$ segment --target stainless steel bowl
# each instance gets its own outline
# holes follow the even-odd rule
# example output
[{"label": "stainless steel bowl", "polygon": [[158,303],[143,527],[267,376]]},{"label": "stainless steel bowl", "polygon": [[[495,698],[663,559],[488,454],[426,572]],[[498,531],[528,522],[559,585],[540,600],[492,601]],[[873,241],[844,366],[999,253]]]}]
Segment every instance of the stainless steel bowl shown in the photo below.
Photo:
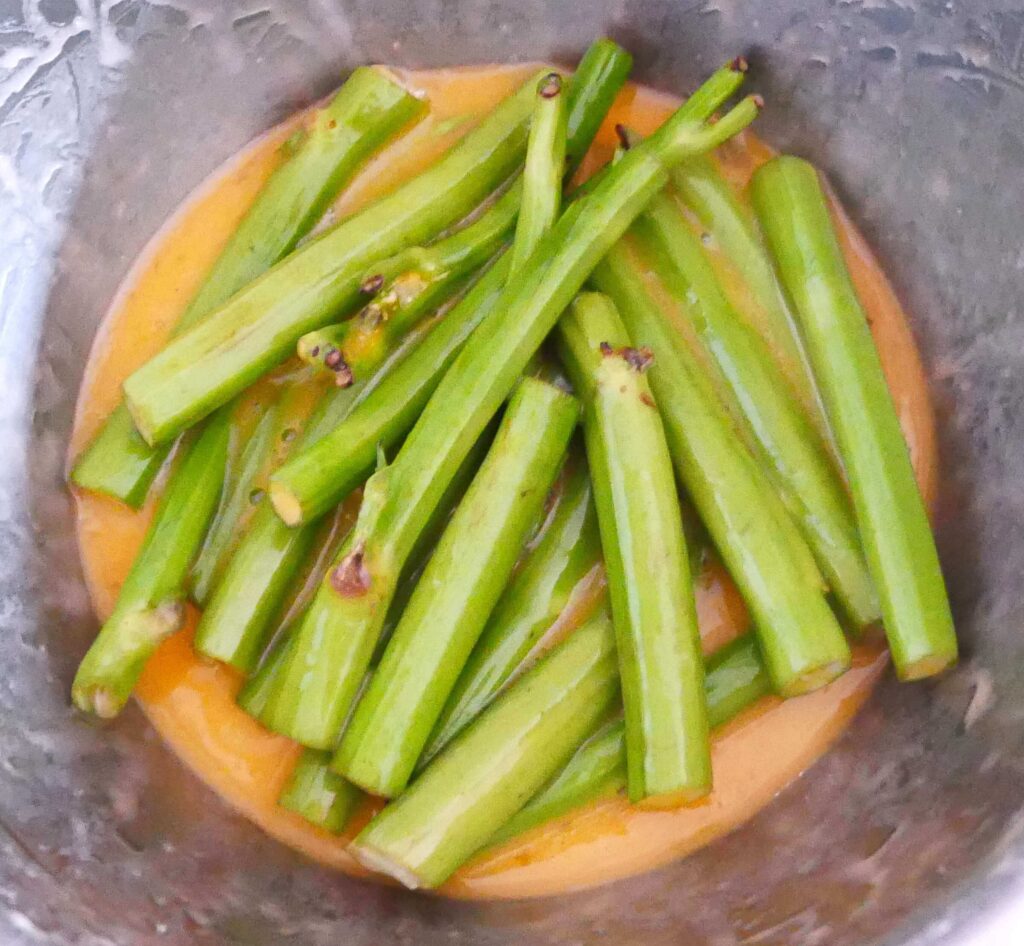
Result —
[{"label": "stainless steel bowl", "polygon": [[[0,0],[0,889],[0,942],[63,944],[494,944],[843,946],[1024,943],[1024,681],[1024,356],[1022,202],[1024,171],[1024,9],[1012,0],[356,0]],[[940,416],[945,485],[940,535],[965,653],[961,669],[936,685],[884,686],[837,748],[742,830],[689,859],[648,875],[572,896],[510,904],[459,904],[348,880],[303,861],[230,811],[167,753],[135,709],[112,726],[99,727],[69,711],[67,693],[73,669],[95,630],[79,569],[62,466],[76,393],[90,342],[113,292],[141,247],[197,182],[257,133],[334,86],[352,65],[371,60],[421,66],[542,57],[571,59],[602,29],[634,50],[640,80],[680,92],[729,55],[748,52],[755,84],[771,102],[760,131],[825,166],[892,274],[927,360]]]}]

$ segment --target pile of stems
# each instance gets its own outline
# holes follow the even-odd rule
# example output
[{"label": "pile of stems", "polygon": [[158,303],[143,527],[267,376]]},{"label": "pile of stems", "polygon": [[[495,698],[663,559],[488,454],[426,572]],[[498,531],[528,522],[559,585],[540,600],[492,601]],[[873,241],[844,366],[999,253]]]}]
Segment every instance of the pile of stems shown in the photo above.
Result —
[{"label": "pile of stems", "polygon": [[[389,450],[406,434],[465,340],[492,310],[508,277],[508,255],[498,260],[438,324],[426,326],[426,337],[370,392],[353,399],[353,412],[326,436],[318,425],[315,436],[305,437],[295,456],[274,475],[269,488],[275,497],[292,477],[300,481],[307,475],[317,476],[327,457],[344,465],[334,476],[329,493],[319,497],[315,509],[305,510],[303,527],[290,529],[286,525],[299,525],[299,517],[285,515],[283,523],[261,508],[231,561],[203,619],[197,640],[204,652],[247,670],[265,642],[269,623],[310,542],[309,525],[342,501],[372,471],[379,449]],[[586,53],[569,88],[566,104],[567,152],[576,164],[589,146],[600,120],[623,84],[631,59],[611,41],[599,40]],[[369,352],[379,353],[400,337],[381,322],[377,340],[365,347],[359,371],[364,375],[372,363]],[[452,243],[464,230],[434,246]],[[498,207],[492,207],[483,217],[495,214]],[[344,392],[332,395],[336,402]]]},{"label": "pile of stems", "polygon": [[[186,332],[241,289],[290,253],[320,218],[333,198],[365,161],[400,130],[425,111],[425,105],[384,70],[373,67],[358,67],[328,103],[311,112],[301,128],[285,142],[284,161],[268,180],[219,255],[193,299],[178,320],[177,332]],[[125,405],[120,404],[73,466],[70,480],[80,487],[110,495],[137,509],[142,503],[170,447],[153,447],[141,437]]]},{"label": "pile of stems", "polygon": [[583,293],[558,323],[559,349],[574,386],[584,403],[584,436],[593,485],[616,637],[625,717],[630,801],[650,806],[671,807],[698,799],[710,791],[712,780],[701,649],[692,584],[673,469],[658,408],[645,376],[653,357],[650,350],[634,348],[611,299],[598,293]]},{"label": "pile of stems", "polygon": [[850,650],[825,595],[826,589],[807,545],[762,469],[743,443],[703,366],[649,295],[637,263],[623,243],[608,254],[594,275],[594,283],[614,300],[634,344],[652,349],[655,359],[647,374],[660,411],[676,473],[704,523],[722,559],[751,612],[773,686],[781,696],[795,696],[824,685],[850,667]]},{"label": "pile of stems", "polygon": [[[245,673],[250,673],[263,650],[274,621],[316,541],[322,522],[319,518],[298,528],[290,528],[278,518],[269,502],[270,472],[253,486],[264,494],[245,530],[236,530],[223,550],[225,561],[218,562],[215,582],[205,601],[194,641],[196,649],[207,656],[226,662]],[[393,342],[379,347],[377,373],[344,389],[329,389],[306,420],[301,434],[277,454],[279,459],[318,443],[329,430],[338,429],[365,398],[423,348],[430,333],[417,328],[408,336],[393,341],[401,346],[395,351]],[[362,459],[340,500],[364,481],[372,468],[380,444],[388,442],[379,429],[370,429],[363,442]],[[360,457],[357,441],[349,446]],[[303,425],[295,422],[290,429],[297,430]]]},{"label": "pile of stems", "polygon": [[668,195],[658,195],[638,225],[646,254],[692,329],[696,339],[714,367],[747,440],[806,541],[826,581],[853,628],[861,629],[879,619],[879,606],[864,556],[853,511],[844,483],[826,447],[762,339],[729,303],[698,236],[687,225],[674,201]]},{"label": "pile of stems", "polygon": [[511,573],[527,535],[538,519],[578,418],[578,402],[566,392],[537,378],[526,378],[511,399],[493,445],[433,553],[400,620],[369,687],[359,701],[332,764],[338,772],[376,796],[393,797],[405,788],[438,716]]},{"label": "pile of stems", "polygon": [[[758,103],[748,98],[711,125],[706,121],[740,84],[743,75],[728,66],[717,73],[658,132],[623,158],[598,184],[570,208],[537,247],[522,270],[509,280],[495,313],[474,333],[439,384],[391,467],[370,479],[352,542],[312,607],[317,619],[304,621],[283,681],[295,706],[287,718],[274,718],[284,733],[309,746],[326,747],[334,740],[376,642],[401,567],[451,474],[505,398],[551,328],[598,262],[668,179],[666,169],[691,154],[707,151],[745,127],[757,115]],[[302,496],[274,494],[275,507],[303,508]]]},{"label": "pile of stems", "polygon": [[461,220],[519,167],[525,148],[533,89],[529,81],[425,171],[307,243],[171,342],[124,381],[125,400],[140,432],[150,444],[164,443],[232,398],[292,353],[300,336],[339,317],[359,300],[361,280],[370,265],[409,246],[424,242]]},{"label": "pile of stems", "polygon": [[830,217],[827,201],[815,169],[806,162],[789,156],[773,159],[756,172],[752,184],[754,203],[783,282],[792,299],[849,479],[860,532],[872,576],[880,598],[885,629],[897,674],[906,681],[936,674],[956,663],[958,650],[951,613],[932,532],[871,331],[852,284]]}]

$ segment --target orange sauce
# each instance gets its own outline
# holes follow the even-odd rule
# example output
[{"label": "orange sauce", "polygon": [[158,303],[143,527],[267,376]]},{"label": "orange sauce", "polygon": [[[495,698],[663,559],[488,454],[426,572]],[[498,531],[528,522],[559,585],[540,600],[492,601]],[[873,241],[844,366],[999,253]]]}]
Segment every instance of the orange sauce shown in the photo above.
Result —
[{"label": "orange sauce", "polygon": [[[671,811],[639,810],[619,798],[601,801],[483,854],[460,870],[440,892],[463,898],[515,898],[578,889],[655,867],[705,844],[749,818],[826,750],[866,699],[886,667],[886,656],[875,644],[855,647],[855,668],[833,684],[809,696],[785,702],[766,698],[713,736],[715,790],[703,804]],[[195,614],[191,612],[186,627],[161,646],[141,678],[136,696],[152,723],[186,764],[230,804],[276,838],[327,865],[360,875],[366,873],[345,851],[346,842],[275,806],[299,751],[291,741],[266,731],[236,706],[234,698],[241,681],[236,671],[198,658],[190,647]],[[151,242],[125,280],[95,343],[81,395],[71,451],[77,452],[119,400],[122,379],[158,349],[252,199],[279,161],[279,147],[303,116],[299,115],[259,139],[202,185]],[[330,216],[342,217],[429,163],[479,116],[537,69],[533,65],[400,73],[432,103],[430,115],[366,168],[333,207]],[[922,367],[903,313],[878,264],[840,207],[834,207],[843,247],[878,345],[926,501],[933,501],[938,477],[933,419]],[[98,495],[78,495],[79,545],[95,608],[100,617],[108,616],[152,514],[152,501],[138,513]],[[706,651],[715,649],[748,628],[746,608],[721,565],[711,556],[696,583],[700,623]],[[637,86],[625,89],[601,130],[590,168],[604,160],[615,145],[613,126],[619,121],[644,134],[659,126],[677,100]],[[748,132],[719,155],[725,171],[741,186],[771,151]],[[601,584],[598,577],[581,597],[591,597]]]}]

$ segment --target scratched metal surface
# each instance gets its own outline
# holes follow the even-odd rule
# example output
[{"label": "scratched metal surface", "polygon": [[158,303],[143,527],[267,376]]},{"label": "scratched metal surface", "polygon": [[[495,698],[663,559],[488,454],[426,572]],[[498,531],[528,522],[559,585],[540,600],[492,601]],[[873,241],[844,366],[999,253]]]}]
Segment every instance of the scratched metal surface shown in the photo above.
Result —
[{"label": "scratched metal surface", "polygon": [[[583,0],[554,4],[544,0],[209,0],[0,0],[0,714],[0,942],[7,944],[418,944],[453,943],[828,946],[998,946],[1023,942],[1024,703],[1021,679],[1024,553],[1024,333],[1020,306],[1024,261],[1020,229],[1024,159],[1024,7],[998,0],[707,0]],[[269,840],[226,808],[161,746],[135,709],[113,726],[97,727],[69,712],[66,695],[73,669],[95,629],[82,586],[62,478],[63,455],[84,360],[102,312],[135,255],[190,189],[251,137],[334,85],[352,64],[375,60],[415,65],[576,55],[599,28],[611,31],[637,52],[639,78],[679,92],[737,50],[752,55],[755,82],[771,103],[761,132],[823,164],[890,268],[926,356],[940,411],[946,487],[940,540],[967,654],[960,671],[937,686],[885,687],[837,748],[748,826],[693,858],[651,874],[577,896],[512,905],[453,904],[352,881],[317,868]]]}]

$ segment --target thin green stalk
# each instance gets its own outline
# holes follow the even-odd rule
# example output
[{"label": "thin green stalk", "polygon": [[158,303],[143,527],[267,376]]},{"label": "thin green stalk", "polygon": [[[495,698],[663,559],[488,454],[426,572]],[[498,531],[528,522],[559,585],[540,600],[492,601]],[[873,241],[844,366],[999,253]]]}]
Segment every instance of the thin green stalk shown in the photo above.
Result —
[{"label": "thin green stalk", "polygon": [[407,791],[383,809],[355,839],[349,850],[368,867],[392,875],[409,887],[437,887],[494,836],[495,832],[567,763],[574,751],[611,708],[618,692],[614,634],[606,617],[600,616],[571,636],[509,689],[425,770]]},{"label": "thin green stalk", "polygon": [[[759,107],[748,98],[712,125],[705,122],[735,90],[743,76],[727,67],[718,73],[652,137],[609,170],[598,185],[568,211],[542,241],[524,268],[510,279],[492,316],[473,334],[439,384],[392,466],[370,478],[352,541],[318,598],[315,618],[303,622],[300,642],[282,685],[288,687],[290,708],[276,720],[284,733],[304,744],[327,748],[334,739],[375,646],[401,568],[454,472],[507,396],[548,333],[595,266],[667,180],[666,164],[716,146],[754,119]],[[289,521],[300,521],[310,507],[309,496],[283,489],[271,492],[275,507]],[[338,459],[327,456],[326,478],[315,480],[319,495],[329,494]]]},{"label": "thin green stalk", "polygon": [[422,243],[466,216],[520,165],[525,148],[535,79],[509,97],[430,168],[305,245],[241,291],[135,371],[124,383],[125,401],[147,443],[163,443],[226,402],[287,356],[303,334],[335,320],[358,300],[360,283],[369,265],[412,244]]},{"label": "thin green stalk", "polygon": [[909,680],[937,674],[957,662],[958,647],[936,547],[908,451],[865,314],[856,295],[830,217],[827,202],[814,167],[798,158],[783,157],[772,160],[754,175],[753,200],[785,287],[792,297],[849,478],[860,531],[871,572],[880,598],[885,628],[899,678]]},{"label": "thin green stalk", "polygon": [[244,682],[235,700],[244,711],[254,718],[262,721],[276,686],[277,679],[290,656],[295,638],[291,628],[284,628],[280,636],[272,644],[254,673]]},{"label": "thin green stalk", "polygon": [[183,621],[186,579],[218,499],[227,450],[228,430],[226,416],[207,425],[194,444],[190,444],[159,505],[141,549],[121,589],[116,606],[80,664],[72,686],[72,699],[80,709],[108,719],[118,714],[131,693],[148,659],[163,640],[180,628]]},{"label": "thin green stalk", "polygon": [[[621,718],[605,725],[579,749],[559,775],[503,826],[491,840],[492,845],[503,843],[533,828],[600,799],[616,796],[626,788],[627,776],[625,723]],[[722,726],[772,690],[754,635],[744,635],[709,657],[705,669],[705,691],[709,725],[713,728]]]},{"label": "thin green stalk", "polygon": [[656,356],[648,375],[660,409],[671,454],[679,478],[702,518],[718,551],[752,613],[767,666],[778,693],[790,697],[828,683],[848,668],[851,655],[841,630],[825,598],[825,590],[811,553],[761,468],[743,444],[702,365],[652,301],[628,251],[619,244],[595,273],[595,284],[614,299],[635,344],[649,347]]},{"label": "thin green stalk", "polygon": [[561,202],[562,180],[565,166],[567,107],[562,78],[556,73],[551,73],[541,79],[537,87],[537,100],[531,124],[523,182],[521,205],[516,228],[516,237],[512,250],[512,272],[518,271],[525,263],[540,237],[549,229],[559,213]]},{"label": "thin green stalk", "polygon": [[358,704],[331,765],[333,769],[374,795],[393,797],[405,788],[435,723],[511,573],[529,531],[541,515],[544,503],[578,419],[578,401],[561,389],[532,377],[525,379],[513,395],[493,445],[433,553],[364,696]]},{"label": "thin green stalk", "polygon": [[632,56],[609,38],[601,38],[592,43],[579,62],[570,83],[567,120],[566,177],[571,177],[581,164],[605,117],[625,83],[632,67]]},{"label": "thin green stalk", "polygon": [[[191,573],[192,598],[201,606],[207,602],[256,506],[264,501],[269,472],[290,436],[295,436],[304,419],[302,407],[301,384],[285,381],[282,390],[274,391],[271,403],[260,402],[235,405],[231,412],[231,438],[237,441],[230,451],[219,505]],[[238,415],[258,413],[254,426],[249,418]],[[248,426],[252,427],[247,437],[244,429]]]},{"label": "thin green stalk", "polygon": [[645,375],[653,357],[650,349],[634,348],[611,299],[598,293],[582,293],[557,325],[562,359],[584,403],[584,432],[614,620],[626,723],[630,801],[656,807],[671,807],[695,800],[710,792],[712,779],[701,650],[694,597],[673,468],[659,412]]},{"label": "thin green stalk", "polygon": [[831,432],[792,309],[776,277],[770,256],[761,237],[753,211],[740,197],[721,171],[712,155],[703,155],[682,164],[674,170],[671,179],[673,186],[729,261],[751,293],[762,315],[758,327],[773,355],[784,368],[785,375],[824,440],[831,444]]},{"label": "thin green stalk", "polygon": [[358,788],[328,768],[329,753],[307,749],[300,757],[279,799],[280,806],[301,816],[309,822],[334,834],[341,834],[364,795]]},{"label": "thin green stalk", "polygon": [[524,667],[530,655],[568,604],[581,581],[597,568],[601,560],[600,540],[589,477],[585,464],[577,463],[543,535],[502,595],[451,694],[420,761],[421,766],[428,762],[478,715]]},{"label": "thin green stalk", "polygon": [[699,239],[684,222],[673,199],[662,194],[654,200],[639,224],[645,247],[658,272],[724,382],[738,420],[747,433],[749,442],[802,534],[832,592],[854,628],[862,629],[880,618],[879,605],[863,553],[852,504],[827,449],[760,336],[745,323],[726,298]]},{"label": "thin green stalk", "polygon": [[[322,215],[333,197],[369,156],[373,154],[426,107],[382,68],[362,67],[355,70],[329,103],[314,111],[283,148],[287,158],[265,184],[179,320],[177,331],[187,330],[292,251]],[[141,505],[170,447],[153,448],[141,437],[126,407],[121,403],[75,463],[70,480],[80,487],[112,495],[136,509]]]}]

